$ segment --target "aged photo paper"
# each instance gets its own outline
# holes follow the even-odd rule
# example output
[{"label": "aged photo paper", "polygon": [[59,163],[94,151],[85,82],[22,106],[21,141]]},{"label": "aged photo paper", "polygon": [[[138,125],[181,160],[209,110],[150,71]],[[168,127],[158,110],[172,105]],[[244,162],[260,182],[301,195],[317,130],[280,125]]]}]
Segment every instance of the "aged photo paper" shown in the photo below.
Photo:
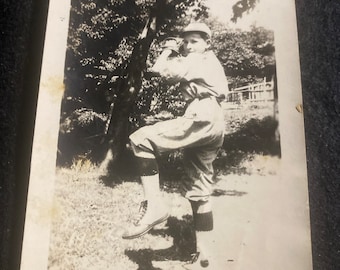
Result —
[{"label": "aged photo paper", "polygon": [[[194,0],[190,1],[164,0],[113,0],[107,1],[79,0],[50,0],[35,126],[21,263],[21,270],[42,269],[165,269],[312,270],[312,262],[308,194],[298,43],[294,1],[254,0]],[[168,214],[137,235],[126,234],[130,227],[141,225],[135,221],[140,203],[148,196],[147,183],[150,177],[160,185],[150,195],[160,194],[154,210],[167,204]],[[213,146],[204,136],[212,131],[200,129],[207,123],[216,126],[216,117],[209,118],[216,111],[223,112],[222,142]],[[199,161],[191,159],[203,187],[196,187],[196,182],[189,187],[184,186],[193,176],[187,173],[188,155],[195,149]],[[207,67],[202,60],[192,64],[183,76],[178,75],[193,54],[217,60]],[[207,188],[210,193],[197,201],[187,194],[194,187],[203,192]],[[217,93],[209,79],[217,77],[219,67],[225,73]],[[149,165],[144,167],[145,173],[136,168],[142,158],[154,162],[151,174]],[[190,129],[185,130],[190,110],[196,111],[201,120],[192,120]],[[143,210],[141,220],[151,213],[152,202],[147,198],[149,210]],[[146,136],[148,145],[137,144],[142,132]],[[175,67],[159,68],[165,62],[181,64]],[[154,139],[156,128],[160,126],[165,133]],[[214,173],[204,176],[212,161]],[[184,140],[193,140],[195,136],[200,138],[190,144],[183,144]],[[192,260],[192,253],[201,256],[199,261]],[[207,145],[212,152],[202,157]],[[226,90],[222,95],[218,92],[222,87]]]}]

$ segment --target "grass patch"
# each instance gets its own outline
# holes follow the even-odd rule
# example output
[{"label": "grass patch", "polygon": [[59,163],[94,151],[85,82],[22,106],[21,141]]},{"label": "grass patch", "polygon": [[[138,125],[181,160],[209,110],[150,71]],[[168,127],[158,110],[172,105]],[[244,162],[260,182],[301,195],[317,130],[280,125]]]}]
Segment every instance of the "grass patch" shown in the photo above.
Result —
[{"label": "grass patch", "polygon": [[58,214],[54,220],[50,244],[49,269],[78,269],[151,269],[152,261],[175,261],[179,264],[189,259],[194,244],[193,237],[190,227],[191,220],[189,203],[177,193],[165,193],[166,200],[172,204],[172,216],[165,225],[152,233],[133,240],[123,240],[121,236],[125,229],[132,221],[142,199],[142,190],[140,184],[136,182],[123,182],[112,187],[108,186],[100,180],[100,174],[96,173],[93,167],[79,166],[79,164],[72,169],[58,169],[55,190],[55,204]]}]

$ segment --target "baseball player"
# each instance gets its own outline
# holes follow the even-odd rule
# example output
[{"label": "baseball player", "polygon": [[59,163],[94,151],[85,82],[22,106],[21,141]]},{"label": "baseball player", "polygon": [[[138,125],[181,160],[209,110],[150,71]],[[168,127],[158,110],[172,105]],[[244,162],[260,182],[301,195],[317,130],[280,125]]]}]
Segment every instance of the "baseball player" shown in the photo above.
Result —
[{"label": "baseball player", "polygon": [[180,33],[183,41],[181,54],[174,57],[178,52],[177,40],[168,40],[151,70],[158,73],[171,83],[180,83],[180,89],[183,97],[188,104],[184,115],[179,117],[143,127],[130,135],[131,145],[136,158],[143,188],[145,200],[141,204],[138,222],[131,225],[123,235],[123,239],[131,239],[139,237],[150,231],[153,227],[165,221],[169,216],[169,210],[162,196],[159,185],[159,175],[156,157],[161,153],[183,148],[184,156],[184,165],[188,178],[183,182],[184,196],[191,202],[196,240],[196,250],[195,259],[185,267],[191,269],[204,269],[209,267],[209,252],[206,248],[211,240],[211,233],[213,229],[213,216],[210,196],[213,182],[213,163],[223,142],[224,132],[224,117],[219,102],[224,99],[228,90],[228,83],[222,66],[210,48],[211,31],[205,23],[191,23]]}]

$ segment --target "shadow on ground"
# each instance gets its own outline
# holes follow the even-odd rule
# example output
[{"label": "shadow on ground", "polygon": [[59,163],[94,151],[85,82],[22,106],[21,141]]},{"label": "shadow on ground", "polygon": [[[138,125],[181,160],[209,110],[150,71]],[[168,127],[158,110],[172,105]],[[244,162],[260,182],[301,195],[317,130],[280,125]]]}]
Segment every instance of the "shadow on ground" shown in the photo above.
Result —
[{"label": "shadow on ground", "polygon": [[161,268],[156,268],[152,265],[152,261],[180,261],[185,262],[191,260],[191,255],[195,250],[195,235],[193,230],[192,221],[192,217],[188,215],[184,215],[182,221],[174,217],[170,217],[168,220],[165,228],[160,230],[154,230],[150,232],[152,235],[171,236],[173,239],[173,244],[170,248],[154,250],[149,248],[150,249],[130,250],[126,250],[125,253],[129,258],[139,266],[137,270],[157,270]]},{"label": "shadow on ground", "polygon": [[215,189],[214,189],[212,193],[212,196],[218,197],[221,196],[234,196],[239,197],[243,196],[247,194],[247,192],[240,191],[234,190]]}]

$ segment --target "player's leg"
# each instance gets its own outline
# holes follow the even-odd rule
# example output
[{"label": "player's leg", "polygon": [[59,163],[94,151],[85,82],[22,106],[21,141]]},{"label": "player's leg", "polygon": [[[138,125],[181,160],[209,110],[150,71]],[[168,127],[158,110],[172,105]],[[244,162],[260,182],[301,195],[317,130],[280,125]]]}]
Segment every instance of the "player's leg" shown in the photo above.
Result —
[{"label": "player's leg", "polygon": [[131,239],[139,237],[145,234],[155,226],[160,223],[164,222],[168,217],[168,209],[164,201],[160,190],[159,183],[159,174],[157,162],[153,153],[148,150],[145,150],[133,145],[134,152],[136,156],[136,161],[143,188],[144,194],[144,200],[141,204],[139,214],[134,223],[127,230],[122,237],[125,239]]},{"label": "player's leg", "polygon": [[186,132],[192,125],[192,121],[183,118],[179,118],[158,123],[151,126],[146,126],[141,128],[132,134],[130,136],[131,145],[135,155],[139,170],[139,174],[141,178],[141,182],[143,187],[145,200],[141,203],[139,219],[137,217],[137,222],[131,226],[123,236],[124,239],[130,239],[138,237],[146,233],[159,223],[165,220],[168,216],[168,210],[161,195],[159,184],[159,173],[155,154],[158,153],[172,150],[181,146],[181,141],[178,140],[178,136]]},{"label": "player's leg", "polygon": [[188,269],[201,269],[208,268],[211,263],[210,259],[213,248],[213,234],[214,224],[212,207],[210,193],[211,195],[213,180],[213,168],[212,163],[216,157],[219,144],[215,146],[190,149],[186,149],[185,154],[185,165],[189,179],[186,185],[186,197],[190,202],[192,208],[194,227],[196,238],[196,253],[191,263],[185,266]]},{"label": "player's leg", "polygon": [[209,254],[210,255],[212,247],[213,236],[213,214],[210,199],[207,201],[190,201],[193,213],[193,218],[196,240],[196,252],[191,263],[185,266],[188,269],[196,269],[207,268],[211,262]]}]

